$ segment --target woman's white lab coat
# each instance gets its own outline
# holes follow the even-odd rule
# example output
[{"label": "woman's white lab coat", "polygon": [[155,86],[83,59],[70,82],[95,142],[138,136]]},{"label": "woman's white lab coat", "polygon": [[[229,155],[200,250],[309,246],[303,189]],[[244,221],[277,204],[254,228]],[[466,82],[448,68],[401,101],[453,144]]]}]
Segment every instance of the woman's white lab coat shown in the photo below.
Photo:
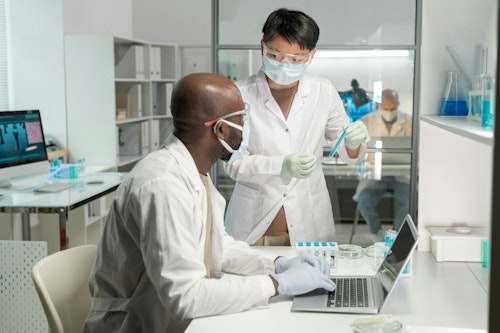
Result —
[{"label": "woman's white lab coat", "polygon": [[238,312],[267,301],[274,293],[274,287],[267,274],[274,272],[274,261],[276,257],[252,250],[243,242],[237,242],[226,234],[223,229],[224,200],[210,181],[210,193],[213,206],[212,259],[213,275],[221,271],[245,274],[261,274],[253,276],[224,276],[219,279],[207,279],[203,260],[206,231],[207,205],[206,191],[194,162],[184,145],[175,136],[169,136],[167,148],[152,153],[140,162],[118,189],[107,221],[90,281],[92,299],[92,309],[87,318],[85,332],[183,332],[192,318],[227,313]]},{"label": "woman's white lab coat", "polygon": [[[263,235],[281,207],[284,205],[291,245],[298,241],[335,241],[335,231],[331,204],[322,168],[323,147],[326,138],[327,145],[334,145],[342,132],[342,125],[347,124],[349,120],[337,91],[327,79],[306,75],[300,82],[288,118],[284,118],[282,111],[273,97],[263,72],[259,72],[238,84],[244,101],[250,105],[248,116],[250,128],[249,154],[234,163],[224,163],[224,167],[229,176],[236,181],[226,216],[226,230],[235,238],[252,244]],[[281,169],[284,156],[296,152],[312,153],[317,157],[317,164],[311,176],[305,179],[300,179],[281,176]],[[358,159],[349,159],[343,143],[338,150],[341,159],[350,164],[356,164],[364,155],[366,146],[363,145]]]}]

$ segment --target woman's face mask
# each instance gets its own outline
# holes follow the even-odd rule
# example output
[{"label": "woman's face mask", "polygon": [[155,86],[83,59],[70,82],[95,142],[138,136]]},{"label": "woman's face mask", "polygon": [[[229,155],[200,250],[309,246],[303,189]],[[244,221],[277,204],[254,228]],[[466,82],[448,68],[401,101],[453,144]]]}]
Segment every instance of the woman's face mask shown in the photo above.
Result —
[{"label": "woman's face mask", "polygon": [[307,68],[307,66],[311,58],[311,52],[304,54],[290,54],[269,49],[267,45],[264,45],[263,54],[263,65],[262,70],[271,80],[280,85],[287,85],[300,80],[303,76]]},{"label": "woman's face mask", "polygon": [[303,76],[307,68],[308,63],[300,64],[296,64],[282,63],[271,59],[263,55],[263,65],[262,70],[270,79],[278,84],[283,85],[287,85],[300,80]]}]

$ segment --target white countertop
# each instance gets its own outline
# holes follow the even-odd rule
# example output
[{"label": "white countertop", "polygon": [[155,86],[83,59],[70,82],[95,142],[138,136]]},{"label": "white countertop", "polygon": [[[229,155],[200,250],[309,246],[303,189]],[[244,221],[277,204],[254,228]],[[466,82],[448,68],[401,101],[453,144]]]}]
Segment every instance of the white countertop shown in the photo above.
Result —
[{"label": "white countertop", "polygon": [[[484,286],[487,270],[479,265],[460,262],[436,262],[431,252],[417,252],[413,256],[413,274],[409,277],[404,277],[394,291],[383,313],[392,315],[405,325],[411,326],[414,332],[419,327],[465,328],[485,330],[487,326],[488,300],[487,290]],[[251,310],[240,313],[195,319],[187,329],[186,333],[207,332],[257,332],[261,333],[294,332],[321,332],[352,333],[351,323],[364,315],[302,312],[291,312],[292,297],[278,296],[271,299],[268,307],[257,310]],[[356,271],[360,272],[373,271],[369,257],[351,260],[343,259],[338,260],[337,272],[341,271],[346,274]],[[294,256],[294,249],[289,247],[262,247],[263,250],[281,255]]]}]

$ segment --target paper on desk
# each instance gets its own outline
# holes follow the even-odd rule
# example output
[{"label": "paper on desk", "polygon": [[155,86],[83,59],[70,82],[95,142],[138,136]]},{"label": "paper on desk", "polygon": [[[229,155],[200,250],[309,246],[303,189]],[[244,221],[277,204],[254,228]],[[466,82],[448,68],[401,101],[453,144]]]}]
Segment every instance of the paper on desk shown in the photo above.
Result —
[{"label": "paper on desk", "polygon": [[407,325],[407,332],[410,333],[487,333],[487,331],[482,329],[471,329],[455,328],[435,327],[413,326]]}]

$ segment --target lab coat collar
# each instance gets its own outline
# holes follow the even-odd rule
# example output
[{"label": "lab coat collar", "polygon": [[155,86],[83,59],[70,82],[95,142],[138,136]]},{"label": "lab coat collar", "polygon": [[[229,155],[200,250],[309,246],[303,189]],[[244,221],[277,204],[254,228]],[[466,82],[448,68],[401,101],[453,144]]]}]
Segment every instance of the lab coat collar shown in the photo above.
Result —
[{"label": "lab coat collar", "polygon": [[[184,144],[174,135],[170,134],[167,139],[165,149],[170,152],[186,172],[190,180],[197,190],[201,190],[204,186],[199,176],[199,172],[195,163],[194,160]],[[208,175],[208,176],[210,180],[210,175]]]},{"label": "lab coat collar", "polygon": [[[284,119],[283,115],[281,110],[272,96],[270,88],[267,82],[266,76],[262,70],[258,70],[260,71],[256,75],[256,80],[257,92],[261,99],[270,110],[280,119]],[[296,113],[302,110],[304,105],[306,101],[310,86],[306,77],[307,73],[299,82],[298,88],[292,105],[288,119],[293,118]]]}]

